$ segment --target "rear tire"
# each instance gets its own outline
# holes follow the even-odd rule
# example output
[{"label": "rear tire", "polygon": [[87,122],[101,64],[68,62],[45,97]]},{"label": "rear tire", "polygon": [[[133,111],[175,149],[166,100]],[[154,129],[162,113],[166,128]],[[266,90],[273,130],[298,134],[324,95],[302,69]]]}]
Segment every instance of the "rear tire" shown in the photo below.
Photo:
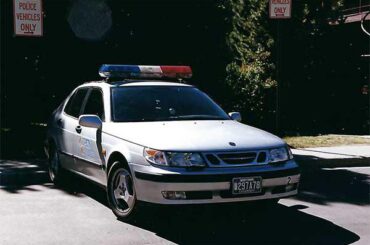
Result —
[{"label": "rear tire", "polygon": [[124,221],[128,221],[132,219],[136,214],[138,209],[138,205],[136,195],[133,178],[129,169],[123,165],[120,161],[115,161],[109,171],[108,175],[107,192],[107,197],[109,205],[112,211],[118,219]]},{"label": "rear tire", "polygon": [[49,179],[56,185],[60,185],[63,181],[63,170],[61,167],[59,158],[59,154],[55,146],[53,145],[51,145],[49,152],[48,165],[48,169]]}]

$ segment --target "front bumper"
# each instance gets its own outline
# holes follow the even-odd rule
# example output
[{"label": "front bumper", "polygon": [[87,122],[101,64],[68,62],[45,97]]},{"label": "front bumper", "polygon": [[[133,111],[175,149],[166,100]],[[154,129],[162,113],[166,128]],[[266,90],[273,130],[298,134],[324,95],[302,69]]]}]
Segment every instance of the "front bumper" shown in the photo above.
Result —
[{"label": "front bumper", "polygon": [[[293,159],[285,163],[273,166],[269,165],[232,168],[209,168],[201,170],[174,169],[156,168],[158,167],[130,164],[135,176],[134,180],[137,199],[146,202],[161,204],[191,204],[214,203],[237,202],[281,198],[296,195],[298,191],[298,187],[300,178],[300,171]],[[262,192],[257,194],[235,195],[231,195],[231,182],[234,177],[247,177],[249,176],[258,176],[262,177]],[[162,191],[181,191],[186,193],[186,199],[179,199],[175,200],[163,198]]]}]

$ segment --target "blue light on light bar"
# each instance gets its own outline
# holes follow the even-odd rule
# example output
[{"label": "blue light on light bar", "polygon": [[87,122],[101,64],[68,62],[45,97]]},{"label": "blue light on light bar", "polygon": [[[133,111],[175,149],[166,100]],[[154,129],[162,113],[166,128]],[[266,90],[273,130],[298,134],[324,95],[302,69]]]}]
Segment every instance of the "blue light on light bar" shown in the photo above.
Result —
[{"label": "blue light on light bar", "polygon": [[191,70],[190,66],[157,66],[135,65],[115,65],[105,64],[100,67],[99,72],[99,76],[106,78],[191,78],[192,74],[192,70]]},{"label": "blue light on light bar", "polygon": [[137,76],[140,74],[140,70],[139,66],[135,65],[116,65],[104,64],[100,67],[99,72],[99,74],[100,76],[105,78],[114,77],[128,77]]}]

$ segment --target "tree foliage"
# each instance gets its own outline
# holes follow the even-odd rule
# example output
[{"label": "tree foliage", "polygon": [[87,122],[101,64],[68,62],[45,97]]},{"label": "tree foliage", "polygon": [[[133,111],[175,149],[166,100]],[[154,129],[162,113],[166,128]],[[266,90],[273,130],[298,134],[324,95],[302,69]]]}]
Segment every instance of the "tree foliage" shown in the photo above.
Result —
[{"label": "tree foliage", "polygon": [[264,88],[269,87],[274,85],[274,81],[271,76],[271,72],[274,67],[271,58],[271,49],[273,45],[273,40],[268,30],[267,1],[255,0],[232,0],[228,1],[224,1],[220,4],[220,8],[225,12],[225,20],[229,28],[226,34],[226,45],[229,53],[228,56],[229,60],[226,69],[226,82],[232,89],[234,96],[233,105],[235,109],[245,112],[254,112],[255,116],[261,116],[261,112],[263,108]]}]

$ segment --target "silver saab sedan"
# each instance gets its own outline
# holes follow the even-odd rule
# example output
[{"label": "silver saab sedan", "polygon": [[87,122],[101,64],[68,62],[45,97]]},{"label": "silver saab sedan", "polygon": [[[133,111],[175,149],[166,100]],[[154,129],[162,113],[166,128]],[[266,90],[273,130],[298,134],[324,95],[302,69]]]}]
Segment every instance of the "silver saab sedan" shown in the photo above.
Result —
[{"label": "silver saab sedan", "polygon": [[65,170],[75,173],[106,188],[108,202],[114,214],[121,219],[126,220],[136,215],[140,203],[145,202],[160,204],[195,204],[237,202],[265,200],[275,204],[281,198],[297,194],[300,175],[298,167],[287,144],[279,138],[265,131],[240,123],[241,117],[237,111],[227,114],[207,95],[195,87],[184,83],[184,79],[191,77],[191,68],[186,66],[146,66],[124,65],[103,65],[98,72],[105,79],[97,82],[89,82],[77,87],[53,113],[48,125],[48,131],[45,149],[49,160],[49,174],[52,181],[57,184],[62,182]]}]

